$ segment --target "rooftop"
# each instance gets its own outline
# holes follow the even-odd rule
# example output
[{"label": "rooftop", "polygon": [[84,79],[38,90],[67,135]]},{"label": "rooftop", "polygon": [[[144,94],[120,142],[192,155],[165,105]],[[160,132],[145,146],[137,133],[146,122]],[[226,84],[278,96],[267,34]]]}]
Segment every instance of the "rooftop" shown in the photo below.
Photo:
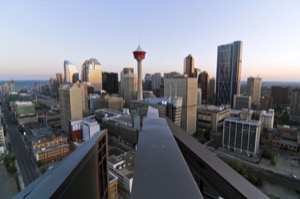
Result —
[{"label": "rooftop", "polygon": [[228,121],[233,122],[242,123],[246,124],[255,125],[257,126],[261,124],[262,123],[258,120],[249,120],[238,118],[232,117],[228,117],[230,118],[227,118],[223,121]]},{"label": "rooftop", "polygon": [[158,111],[150,106],[146,117],[143,119],[143,128],[140,134],[135,169],[131,199],[141,198],[146,199],[154,198],[158,199],[163,198],[183,198],[196,199],[203,198],[187,165],[178,147],[165,119],[158,117]]}]

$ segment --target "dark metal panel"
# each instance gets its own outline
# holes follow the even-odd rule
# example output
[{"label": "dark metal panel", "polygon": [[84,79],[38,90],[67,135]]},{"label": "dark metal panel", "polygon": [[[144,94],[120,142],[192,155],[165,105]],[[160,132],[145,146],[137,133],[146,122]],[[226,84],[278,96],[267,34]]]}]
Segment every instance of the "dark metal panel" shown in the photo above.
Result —
[{"label": "dark metal panel", "polygon": [[183,198],[196,199],[203,198],[192,175],[185,161],[169,128],[165,119],[158,117],[158,111],[150,107],[147,116],[143,121],[143,129],[139,136],[139,141],[136,160],[132,192],[131,197],[133,199],[148,199]]}]

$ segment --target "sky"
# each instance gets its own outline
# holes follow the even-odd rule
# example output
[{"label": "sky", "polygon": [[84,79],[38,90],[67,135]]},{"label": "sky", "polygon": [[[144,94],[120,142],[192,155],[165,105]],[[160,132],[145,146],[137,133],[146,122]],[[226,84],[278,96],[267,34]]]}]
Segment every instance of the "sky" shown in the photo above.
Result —
[{"label": "sky", "polygon": [[113,0],[107,1],[87,0],[83,1],[79,0],[41,0],[15,1],[1,0],[0,5],[0,80],[47,79],[55,76],[57,72],[63,73],[63,60],[69,60],[80,70],[84,61],[91,58],[96,58],[102,65],[103,71],[120,73],[123,67],[134,67],[136,73],[137,64],[132,53],[139,45],[146,51],[146,58],[143,62],[143,73],[168,72],[175,71],[183,73],[183,60],[188,54],[192,54],[195,60],[195,67],[208,72],[211,77],[216,77],[217,47],[238,40],[243,41],[242,64],[242,80],[246,80],[250,76],[260,76],[265,81],[300,81],[300,0],[273,1],[267,0],[240,1],[220,0],[201,1],[183,0]]}]

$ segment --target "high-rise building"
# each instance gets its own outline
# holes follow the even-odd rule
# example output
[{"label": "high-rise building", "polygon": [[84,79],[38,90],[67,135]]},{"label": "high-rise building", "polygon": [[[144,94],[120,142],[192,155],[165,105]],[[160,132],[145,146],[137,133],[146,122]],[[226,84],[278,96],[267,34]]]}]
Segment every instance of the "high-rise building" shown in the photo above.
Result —
[{"label": "high-rise building", "polygon": [[156,73],[152,75],[151,80],[151,88],[153,92],[157,95],[158,95],[160,89],[161,83],[162,85],[162,80],[161,73]]},{"label": "high-rise building", "polygon": [[63,74],[61,73],[56,73],[56,79],[58,86],[59,87],[63,82]]},{"label": "high-rise building", "polygon": [[215,100],[216,88],[216,82],[215,78],[211,78],[209,82],[209,86],[208,99],[208,103],[213,104],[215,104]]},{"label": "high-rise building", "polygon": [[235,94],[240,94],[241,79],[242,59],[242,41],[236,41],[230,44],[218,46],[217,65],[216,89],[216,105],[228,104],[233,105],[233,99]]},{"label": "high-rise building", "polygon": [[197,109],[201,107],[202,101],[202,90],[203,89],[199,88],[197,90]]},{"label": "high-rise building", "polygon": [[194,77],[198,79],[201,72],[202,71],[198,68],[194,68]]},{"label": "high-rise building", "polygon": [[118,74],[116,73],[110,72],[112,73],[104,72],[102,74],[103,90],[107,91],[107,93],[112,94],[117,94],[119,89],[118,86],[119,88],[118,81]]},{"label": "high-rise building", "polygon": [[62,130],[68,133],[69,133],[69,121],[71,120],[82,119],[83,115],[82,114],[83,106],[82,99],[82,95],[81,84],[77,83],[72,85],[67,84],[63,84],[59,89],[59,100],[61,116],[61,126]]},{"label": "high-rise building", "polygon": [[260,135],[262,127],[262,123],[260,121],[254,120],[245,120],[238,118],[234,118],[230,117],[232,118],[226,118],[224,121],[223,135],[222,144],[223,146],[234,150],[238,150],[241,152],[245,152],[251,154],[256,154],[258,150],[259,146]]},{"label": "high-rise building", "polygon": [[250,96],[251,96],[252,102],[252,104],[257,105],[261,104],[260,103],[261,93],[261,83],[262,79],[259,77],[249,77],[247,80],[247,95]]},{"label": "high-rise building", "polygon": [[195,78],[191,78],[184,76],[177,76],[179,77],[171,78],[164,78],[164,94],[166,98],[169,97],[175,96],[182,97],[183,99],[182,108],[181,125],[180,125],[187,133],[192,134],[196,131],[196,123],[197,101],[197,79]]},{"label": "high-rise building", "polygon": [[72,83],[73,81],[73,75],[74,73],[78,73],[78,71],[75,65],[74,65],[70,62],[66,60],[64,62],[64,83]]},{"label": "high-rise building", "polygon": [[194,59],[192,55],[190,53],[184,60],[184,74],[187,74],[188,77],[195,77],[194,74]]},{"label": "high-rise building", "polygon": [[124,98],[125,102],[124,106],[127,107],[129,107],[131,99],[132,100],[136,100],[137,90],[136,77],[134,73],[134,69],[132,68],[123,68],[123,70],[121,72],[121,96]]},{"label": "high-rise building", "polygon": [[290,114],[291,119],[296,121],[300,121],[300,89],[298,88],[299,89],[295,89],[292,91],[291,102],[291,116]]},{"label": "high-rise building", "polygon": [[79,73],[74,73],[72,76],[72,83],[77,83],[75,82],[79,81]]},{"label": "high-rise building", "polygon": [[202,102],[206,103],[208,101],[209,87],[209,82],[210,78],[209,74],[205,71],[201,72],[198,78],[198,85],[201,89],[202,91]]},{"label": "high-rise building", "polygon": [[143,90],[147,91],[151,91],[152,90],[151,86],[152,84],[151,80],[152,82],[152,75],[147,73],[146,75],[145,73],[144,82]]},{"label": "high-rise building", "polygon": [[83,63],[82,68],[82,81],[85,82],[89,82],[94,86],[95,90],[102,90],[102,67],[98,60],[94,58],[89,59],[91,60],[87,60]]},{"label": "high-rise building", "polygon": [[288,101],[289,87],[285,86],[272,86],[271,93],[272,98],[273,96],[273,104],[279,106],[287,106],[289,102]]}]

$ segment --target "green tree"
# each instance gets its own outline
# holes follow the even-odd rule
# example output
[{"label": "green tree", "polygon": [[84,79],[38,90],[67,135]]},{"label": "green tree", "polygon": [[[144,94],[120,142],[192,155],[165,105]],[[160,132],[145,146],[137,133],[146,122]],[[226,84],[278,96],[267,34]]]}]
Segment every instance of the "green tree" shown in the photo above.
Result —
[{"label": "green tree", "polygon": [[270,160],[274,158],[274,154],[269,150],[268,149],[264,149],[262,154],[262,158],[263,157]]},{"label": "green tree", "polygon": [[275,158],[272,158],[271,161],[270,161],[273,166],[277,165],[276,164]]}]

